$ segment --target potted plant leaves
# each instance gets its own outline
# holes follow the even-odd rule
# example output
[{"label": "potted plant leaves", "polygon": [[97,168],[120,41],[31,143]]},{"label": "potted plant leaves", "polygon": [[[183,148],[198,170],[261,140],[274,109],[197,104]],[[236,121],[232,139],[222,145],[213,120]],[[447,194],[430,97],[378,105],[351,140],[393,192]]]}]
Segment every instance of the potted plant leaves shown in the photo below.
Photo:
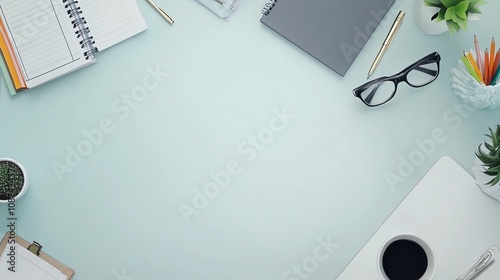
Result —
[{"label": "potted plant leaves", "polygon": [[23,196],[26,191],[28,187],[29,180],[25,168],[21,164],[16,161],[12,159],[4,158],[0,158],[0,203],[7,203],[14,198],[16,200]]},{"label": "potted plant leaves", "polygon": [[479,146],[476,152],[475,164],[473,168],[474,176],[479,187],[487,194],[500,201],[500,129],[500,125],[496,125],[495,129],[488,128],[490,133],[485,135],[490,139]]},{"label": "potted plant leaves", "polygon": [[469,20],[477,20],[479,19],[477,15],[481,13],[479,6],[487,3],[483,0],[415,0],[415,20],[418,25],[426,34],[433,35],[441,34],[448,30],[451,35],[460,30],[467,31],[467,24]]}]

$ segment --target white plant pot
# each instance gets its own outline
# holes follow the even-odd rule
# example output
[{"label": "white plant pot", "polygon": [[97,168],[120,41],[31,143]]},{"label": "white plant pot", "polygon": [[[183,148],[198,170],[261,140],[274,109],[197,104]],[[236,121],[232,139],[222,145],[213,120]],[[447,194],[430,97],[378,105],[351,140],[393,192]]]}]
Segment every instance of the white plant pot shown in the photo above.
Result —
[{"label": "white plant pot", "polygon": [[448,31],[448,27],[445,21],[438,22],[435,20],[431,20],[432,16],[439,12],[438,8],[425,5],[424,0],[415,0],[414,5],[414,17],[415,21],[420,28],[425,34],[430,35],[438,35],[444,33]]},{"label": "white plant pot", "polygon": [[476,184],[480,187],[483,192],[499,201],[500,201],[500,184],[497,184],[493,186],[487,185],[487,184],[492,178],[492,176],[490,176],[484,173],[485,169],[482,165],[481,161],[476,157],[474,161],[474,165],[472,169],[476,182]]},{"label": "white plant pot", "polygon": [[[3,161],[9,161],[19,166],[23,174],[24,178],[24,183],[21,192],[13,198],[16,200],[16,201],[23,196],[26,192],[28,188],[29,184],[29,179],[28,174],[26,170],[23,165],[22,165],[18,162],[12,159],[8,158],[0,158],[0,162]],[[9,203],[9,201],[7,200],[0,200],[0,203]]]}]

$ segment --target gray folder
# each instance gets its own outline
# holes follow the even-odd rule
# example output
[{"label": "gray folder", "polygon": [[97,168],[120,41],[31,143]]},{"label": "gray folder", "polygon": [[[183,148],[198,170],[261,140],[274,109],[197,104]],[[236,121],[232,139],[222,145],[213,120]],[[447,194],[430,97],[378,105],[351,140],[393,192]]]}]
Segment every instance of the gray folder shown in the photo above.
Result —
[{"label": "gray folder", "polygon": [[261,22],[263,23],[342,76],[344,76],[351,65],[392,5],[395,0],[272,0],[264,6]]}]

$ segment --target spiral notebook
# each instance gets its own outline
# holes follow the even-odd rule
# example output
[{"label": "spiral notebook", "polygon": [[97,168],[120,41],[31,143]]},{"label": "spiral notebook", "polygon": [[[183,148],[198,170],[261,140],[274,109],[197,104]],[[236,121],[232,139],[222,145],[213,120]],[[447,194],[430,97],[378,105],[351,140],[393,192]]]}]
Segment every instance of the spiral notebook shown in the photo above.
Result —
[{"label": "spiral notebook", "polygon": [[263,15],[260,21],[342,76],[343,77],[395,0],[272,0],[262,10]]},{"label": "spiral notebook", "polygon": [[121,42],[147,29],[147,26],[135,0],[40,0],[34,1],[0,0],[0,49],[4,63],[3,72],[6,81],[12,84],[11,94],[15,94],[45,83],[88,65],[96,62],[96,53]]}]

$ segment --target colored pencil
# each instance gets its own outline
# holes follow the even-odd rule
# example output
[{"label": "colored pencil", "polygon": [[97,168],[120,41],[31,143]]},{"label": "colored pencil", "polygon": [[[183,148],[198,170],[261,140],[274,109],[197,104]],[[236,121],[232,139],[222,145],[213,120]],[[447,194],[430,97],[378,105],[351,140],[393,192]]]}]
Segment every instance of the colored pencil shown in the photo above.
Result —
[{"label": "colored pencil", "polygon": [[494,63],[495,57],[495,53],[496,47],[494,37],[492,37],[491,44],[489,62],[489,67],[490,65],[489,74],[489,80],[491,84],[491,82],[493,77],[495,73],[495,68],[494,70],[495,65]]},{"label": "colored pencil", "polygon": [[474,42],[476,53],[476,55],[477,63],[481,73],[481,75],[484,75],[484,69],[483,65],[484,65],[482,61],[481,53],[478,41],[476,35],[474,35]]},{"label": "colored pencil", "polygon": [[500,65],[500,48],[499,48],[496,54],[494,62],[494,67],[493,76],[495,75]]},{"label": "colored pencil", "polygon": [[[468,60],[472,67],[478,78],[478,82],[485,84],[478,66],[473,57],[471,53],[472,52],[468,52],[466,56],[468,59]],[[464,55],[465,57],[465,53],[464,51]]]},{"label": "colored pencil", "polygon": [[476,81],[480,82],[480,79],[474,70],[472,66],[466,56],[464,51],[464,53],[462,57],[462,61],[467,69],[469,73]]},{"label": "colored pencil", "polygon": [[497,83],[499,79],[500,75],[500,67],[498,67],[496,72],[492,79],[491,84],[493,86],[495,86]]},{"label": "colored pencil", "polygon": [[487,47],[484,54],[484,75],[483,80],[484,78],[485,85],[489,85],[490,84],[489,77],[490,77],[489,72],[490,67],[489,66],[489,52]]}]

